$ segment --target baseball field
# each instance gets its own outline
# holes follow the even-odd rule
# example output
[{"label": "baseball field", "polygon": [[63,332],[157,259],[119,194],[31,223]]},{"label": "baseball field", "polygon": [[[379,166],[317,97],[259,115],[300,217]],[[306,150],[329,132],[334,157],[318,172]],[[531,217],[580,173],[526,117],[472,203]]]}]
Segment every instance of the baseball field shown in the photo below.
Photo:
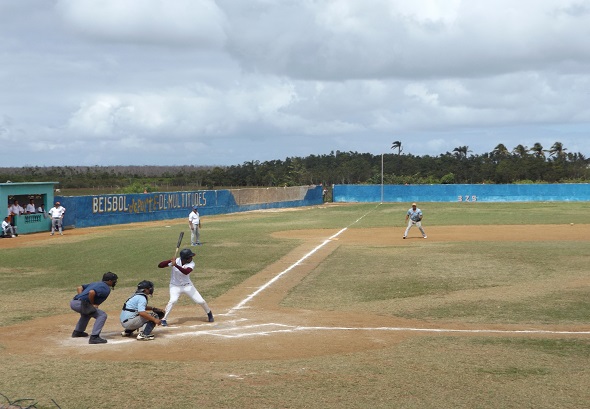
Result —
[{"label": "baseball field", "polygon": [[[156,327],[153,342],[120,337],[119,312],[141,279],[154,281],[155,292],[149,303],[163,309],[168,301],[169,270],[156,268],[159,262],[173,257],[179,232],[185,230],[184,246],[190,244],[187,219],[92,228],[65,230],[64,235],[34,234],[0,240],[0,408],[12,402],[23,407],[75,409],[90,408],[588,408],[590,398],[590,202],[552,203],[420,203],[427,240],[414,227],[402,241],[408,204],[328,204],[320,206],[202,217],[201,246],[194,247],[196,268],[190,277],[215,314],[215,323],[208,323],[203,310],[184,295],[171,313],[168,327]],[[120,281],[102,307],[110,315],[101,334],[109,343],[90,346],[85,338],[70,338],[78,316],[68,307],[78,285],[99,280],[107,270],[117,273]]]}]

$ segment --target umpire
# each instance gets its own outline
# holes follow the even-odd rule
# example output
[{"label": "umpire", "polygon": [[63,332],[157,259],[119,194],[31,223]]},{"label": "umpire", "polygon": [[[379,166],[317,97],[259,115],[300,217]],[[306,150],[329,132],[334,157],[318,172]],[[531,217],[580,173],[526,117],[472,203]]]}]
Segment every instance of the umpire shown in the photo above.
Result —
[{"label": "umpire", "polygon": [[71,309],[79,313],[80,317],[76,326],[72,334],[73,338],[82,337],[86,337],[90,336],[85,331],[91,317],[96,319],[89,339],[89,344],[100,344],[107,343],[107,340],[99,337],[108,315],[97,307],[106,300],[110,294],[111,288],[114,289],[118,279],[117,273],[108,272],[103,275],[102,281],[81,285],[77,287],[77,294],[70,303]]}]

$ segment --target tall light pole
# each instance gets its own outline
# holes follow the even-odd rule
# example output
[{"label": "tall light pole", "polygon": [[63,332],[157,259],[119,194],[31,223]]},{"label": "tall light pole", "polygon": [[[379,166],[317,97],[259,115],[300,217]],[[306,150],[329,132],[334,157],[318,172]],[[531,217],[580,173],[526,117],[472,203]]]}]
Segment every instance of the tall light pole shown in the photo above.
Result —
[{"label": "tall light pole", "polygon": [[381,163],[381,204],[383,203],[384,195],[384,155],[382,152]]}]

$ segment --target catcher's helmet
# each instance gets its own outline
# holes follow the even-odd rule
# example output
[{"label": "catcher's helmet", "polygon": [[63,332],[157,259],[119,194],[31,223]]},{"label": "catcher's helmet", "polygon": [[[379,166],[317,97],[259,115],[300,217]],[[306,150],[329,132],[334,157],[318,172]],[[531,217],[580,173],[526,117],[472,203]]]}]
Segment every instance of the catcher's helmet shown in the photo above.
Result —
[{"label": "catcher's helmet", "polygon": [[153,294],[154,289],[154,285],[153,282],[146,280],[144,280],[137,284],[137,289],[140,290],[148,289],[150,295]]},{"label": "catcher's helmet", "polygon": [[180,255],[181,259],[187,259],[195,256],[196,254],[192,252],[193,251],[187,248],[180,251]]}]

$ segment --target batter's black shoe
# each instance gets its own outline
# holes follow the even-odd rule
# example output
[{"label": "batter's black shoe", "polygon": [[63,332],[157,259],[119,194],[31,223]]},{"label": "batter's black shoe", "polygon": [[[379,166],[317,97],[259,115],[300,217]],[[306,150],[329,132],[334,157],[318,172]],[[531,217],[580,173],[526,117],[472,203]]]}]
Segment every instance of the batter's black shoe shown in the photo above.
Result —
[{"label": "batter's black shoe", "polygon": [[89,339],[89,344],[100,344],[107,343],[107,340],[100,337],[101,336],[96,335],[92,335]]},{"label": "batter's black shoe", "polygon": [[214,322],[214,318],[212,312],[210,312],[206,315],[208,315],[208,322]]},{"label": "batter's black shoe", "polygon": [[88,333],[80,331],[74,330],[72,334],[72,338],[83,337],[88,337],[89,335]]}]

